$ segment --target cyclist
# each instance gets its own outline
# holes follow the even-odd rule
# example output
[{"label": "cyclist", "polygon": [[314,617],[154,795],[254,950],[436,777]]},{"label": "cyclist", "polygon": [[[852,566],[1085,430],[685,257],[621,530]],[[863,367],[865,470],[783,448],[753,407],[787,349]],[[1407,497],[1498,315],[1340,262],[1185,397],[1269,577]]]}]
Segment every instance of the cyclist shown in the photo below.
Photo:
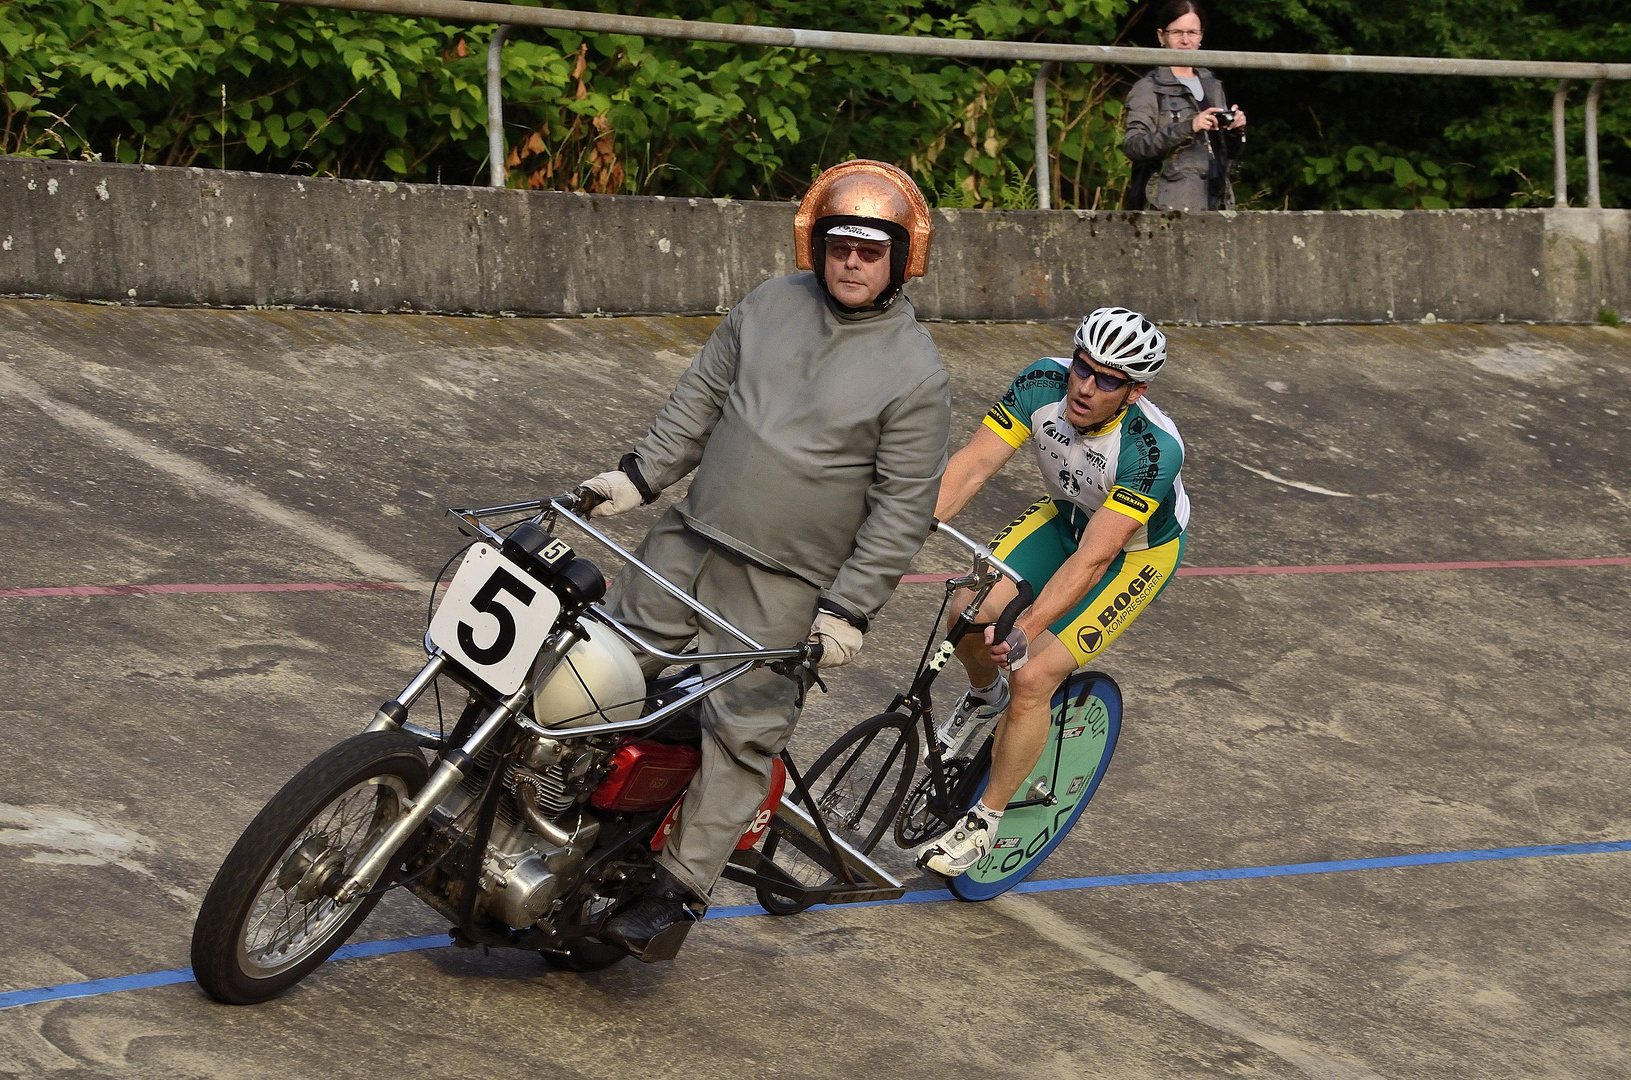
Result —
[{"label": "cyclist", "polygon": [[[964,873],[990,851],[1004,809],[1038,762],[1050,733],[1051,698],[1060,681],[1098,656],[1170,582],[1183,553],[1190,507],[1179,475],[1185,447],[1174,423],[1144,396],[1149,382],[1166,363],[1165,336],[1143,316],[1123,308],[1105,307],[1088,314],[1075,333],[1072,359],[1041,358],[1022,371],[946,469],[937,503],[936,519],[950,521],[1026,441],[1033,441],[1047,494],[997,535],[993,552],[1040,591],[1004,640],[994,641],[994,626],[964,637],[956,649],[972,684],[939,732],[955,757],[968,752],[1001,713],[986,792],[963,819],[919,849],[918,865],[949,878]],[[1015,587],[1004,580],[987,599],[980,618],[988,624],[1014,598]]]}]

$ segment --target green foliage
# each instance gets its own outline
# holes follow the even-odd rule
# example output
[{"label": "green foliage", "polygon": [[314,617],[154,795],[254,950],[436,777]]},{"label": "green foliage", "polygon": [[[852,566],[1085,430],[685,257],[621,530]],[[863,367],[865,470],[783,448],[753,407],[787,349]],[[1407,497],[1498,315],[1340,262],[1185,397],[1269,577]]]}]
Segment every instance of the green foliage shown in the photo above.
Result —
[{"label": "green foliage", "polygon": [[[485,53],[493,27],[234,0],[0,0],[0,152],[450,183],[483,183],[486,171]],[[821,168],[853,156],[900,162],[945,206],[1016,208],[1034,204],[1031,90],[1036,64],[961,62],[518,30],[504,49],[503,80],[510,184],[570,190],[748,198],[794,198]],[[1250,138],[1237,192],[1242,207],[1534,205],[1550,203],[1550,84],[1538,81],[1223,72],[1232,98],[1248,109]],[[1355,0],[1233,0],[1212,19],[1206,47],[1631,61],[1631,26],[1620,0],[1436,0],[1363,4]],[[1154,44],[1145,4],[1124,0],[988,0],[962,5],[924,0],[645,0],[636,6],[600,0],[601,10],[635,10],[650,16],[900,34],[1058,42]],[[1121,150],[1121,97],[1139,72],[1069,64],[1054,74],[1047,105],[1053,206],[1118,207],[1131,169]],[[1631,90],[1610,83],[1601,114],[1604,204],[1631,203]],[[1582,85],[1570,102],[1571,190],[1583,193]],[[586,0],[546,0],[580,8]]]},{"label": "green foliage", "polygon": [[[1248,110],[1252,129],[1241,178],[1242,206],[1306,208],[1362,204],[1365,197],[1386,206],[1427,205],[1429,195],[1459,206],[1531,206],[1552,204],[1551,101],[1556,82],[1540,80],[1303,74],[1223,71],[1231,96]],[[1233,0],[1218,11],[1205,39],[1207,48],[1611,62],[1631,62],[1631,24],[1624,0],[1576,0],[1568,5],[1541,0],[1428,0],[1412,3],[1362,3],[1350,0]],[[1604,205],[1631,205],[1631,86],[1613,81],[1605,89],[1599,123]],[[1575,82],[1570,92],[1567,129],[1571,202],[1580,206],[1585,188],[1583,117],[1586,83]],[[1386,181],[1386,167],[1369,165],[1365,148],[1376,148],[1376,158],[1465,163],[1445,169],[1446,188]],[[1353,170],[1351,148],[1359,153],[1362,167]]]},{"label": "green foliage", "polygon": [[[485,53],[493,27],[230,0],[0,0],[0,152],[424,181],[479,182],[485,171]],[[884,57],[517,30],[504,49],[503,74],[509,176],[512,185],[632,193],[783,198],[802,192],[811,171],[853,156],[881,157],[911,168],[929,190],[960,188],[971,206],[1025,206],[1032,168],[1030,88],[1036,65],[977,65],[925,58]],[[641,6],[642,15],[892,33],[1088,42],[1112,40],[1129,0],[1001,0],[964,6],[905,0],[736,0],[716,6],[657,0]],[[1061,129],[1057,150],[1080,191],[1125,173],[1108,81],[1092,68],[1065,77],[1052,108]]]},{"label": "green foliage", "polygon": [[1598,314],[1598,320],[1600,324],[1615,328],[1621,327],[1622,321],[1615,311],[1606,307],[1600,307]]},{"label": "green foliage", "polygon": [[1303,174],[1304,184],[1313,189],[1325,189],[1329,194],[1323,204],[1330,208],[1447,209],[1454,205],[1466,206],[1478,192],[1468,163],[1456,163],[1446,169],[1429,160],[1421,160],[1414,168],[1406,157],[1380,153],[1371,147],[1358,145],[1349,148],[1343,158],[1307,157]]}]

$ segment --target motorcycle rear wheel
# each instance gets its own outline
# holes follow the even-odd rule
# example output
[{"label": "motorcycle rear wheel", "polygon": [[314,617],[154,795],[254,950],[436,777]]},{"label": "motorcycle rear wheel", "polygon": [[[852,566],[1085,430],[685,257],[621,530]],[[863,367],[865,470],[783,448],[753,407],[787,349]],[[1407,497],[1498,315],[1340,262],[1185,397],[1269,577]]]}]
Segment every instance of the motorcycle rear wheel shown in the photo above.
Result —
[{"label": "motorcycle rear wheel", "polygon": [[622,948],[597,941],[581,941],[563,950],[540,950],[543,960],[551,969],[584,973],[598,971],[611,967],[628,957],[629,953]]},{"label": "motorcycle rear wheel", "polygon": [[341,882],[429,778],[423,754],[410,737],[396,730],[361,733],[318,756],[278,792],[244,832],[221,867],[205,897],[194,928],[191,950],[194,977],[209,996],[225,1004],[246,1005],[268,1000],[302,980],[345,942],[379,901],[378,893],[340,906],[324,890]]}]

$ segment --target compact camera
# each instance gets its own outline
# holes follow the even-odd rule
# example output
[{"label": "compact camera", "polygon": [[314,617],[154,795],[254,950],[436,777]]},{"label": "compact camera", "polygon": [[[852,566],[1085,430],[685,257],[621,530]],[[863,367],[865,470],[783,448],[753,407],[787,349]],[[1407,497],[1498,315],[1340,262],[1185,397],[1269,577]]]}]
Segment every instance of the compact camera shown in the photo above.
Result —
[{"label": "compact camera", "polygon": [[1237,114],[1231,109],[1223,109],[1215,114],[1216,120],[1220,129],[1225,128],[1234,123]]}]

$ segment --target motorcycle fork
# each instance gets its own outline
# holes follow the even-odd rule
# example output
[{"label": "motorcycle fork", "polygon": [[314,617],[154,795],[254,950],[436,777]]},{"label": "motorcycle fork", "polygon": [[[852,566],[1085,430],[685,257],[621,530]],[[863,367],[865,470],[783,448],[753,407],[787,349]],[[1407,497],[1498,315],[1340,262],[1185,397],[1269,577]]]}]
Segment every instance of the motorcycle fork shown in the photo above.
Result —
[{"label": "motorcycle fork", "polygon": [[[341,905],[353,902],[372,887],[382,876],[398,851],[424,824],[431,814],[462,780],[473,760],[502,729],[523,710],[541,676],[554,668],[579,639],[570,629],[557,634],[555,640],[543,650],[529,677],[514,694],[502,700],[477,727],[463,746],[445,753],[440,757],[430,778],[404,813],[377,840],[332,895]],[[438,664],[434,658],[427,669]]]}]

